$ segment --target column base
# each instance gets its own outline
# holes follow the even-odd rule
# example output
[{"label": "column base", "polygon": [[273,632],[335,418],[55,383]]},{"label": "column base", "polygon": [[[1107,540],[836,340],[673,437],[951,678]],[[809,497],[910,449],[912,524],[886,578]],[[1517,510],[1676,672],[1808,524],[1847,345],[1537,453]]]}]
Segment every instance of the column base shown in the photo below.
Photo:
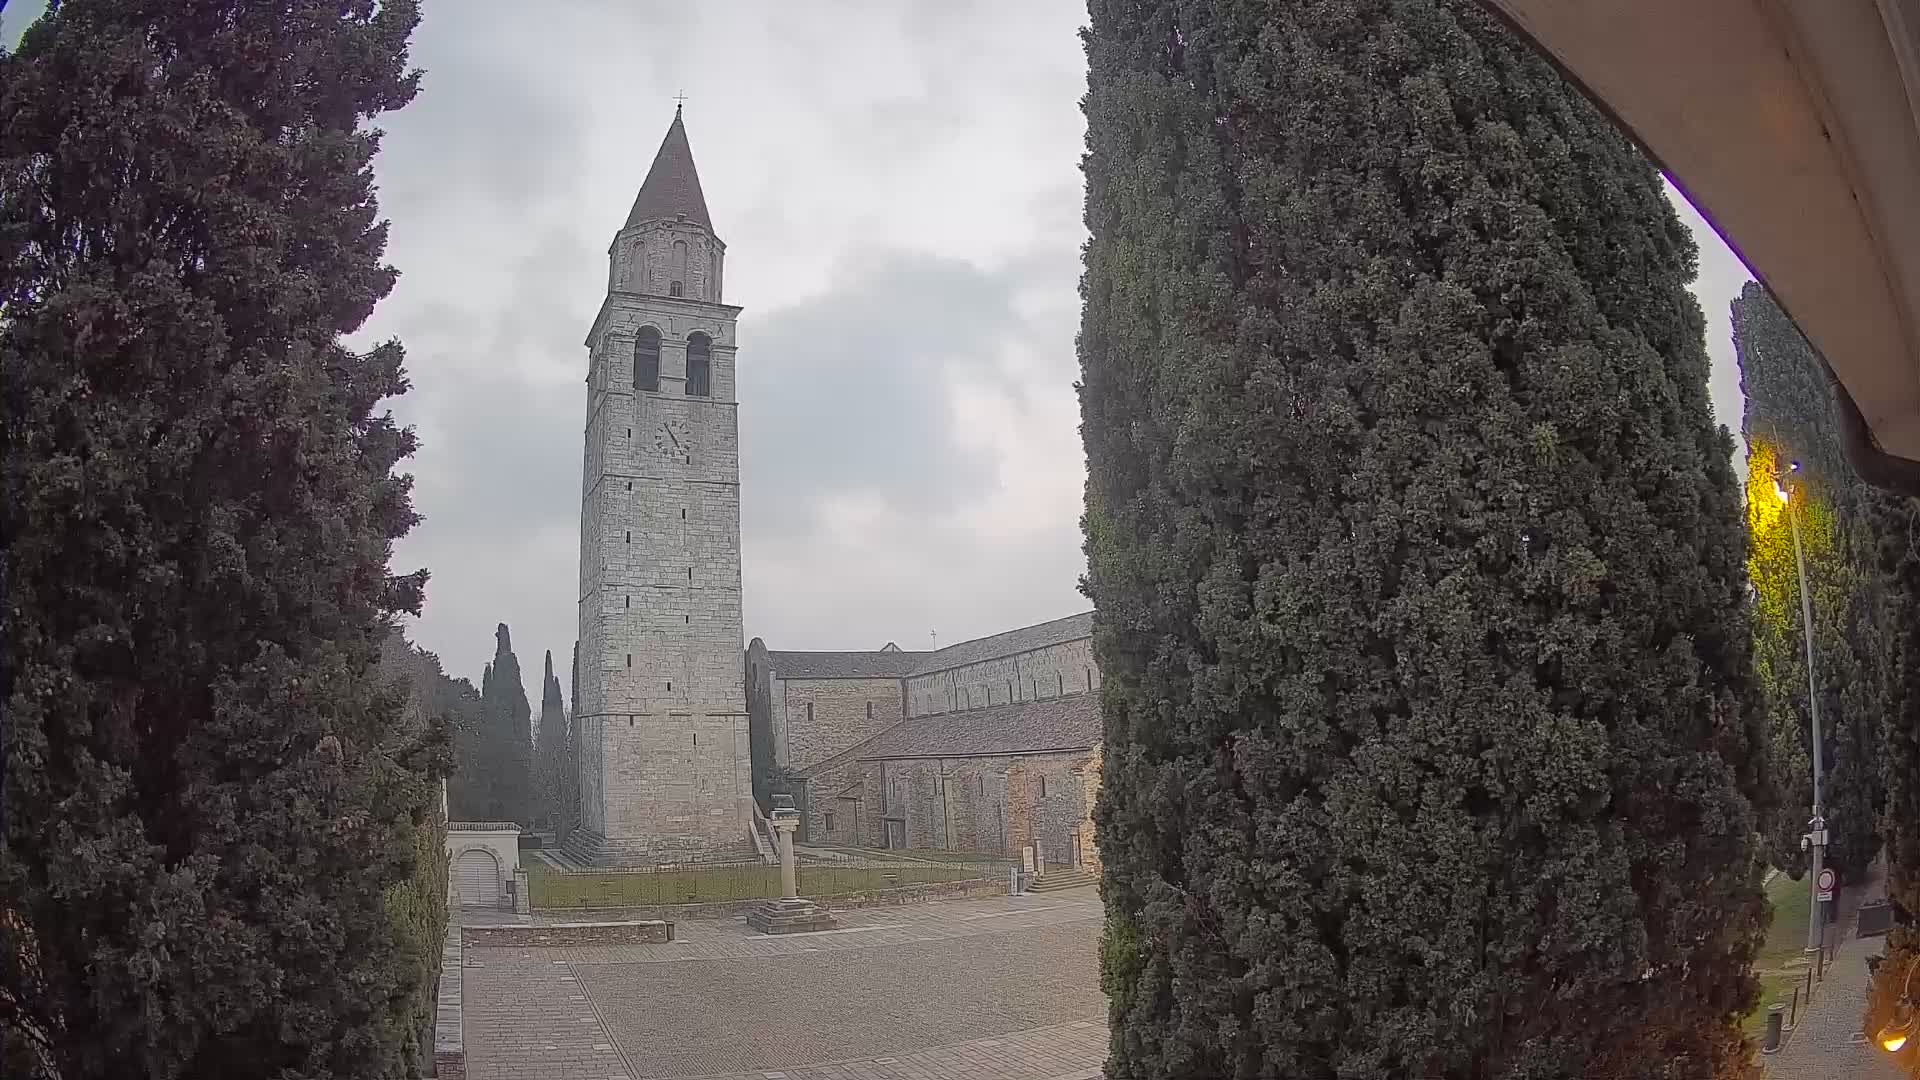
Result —
[{"label": "column base", "polygon": [[748,927],[763,934],[787,934],[832,929],[838,926],[837,921],[829,911],[804,898],[784,898],[769,901],[748,912],[747,919]]}]

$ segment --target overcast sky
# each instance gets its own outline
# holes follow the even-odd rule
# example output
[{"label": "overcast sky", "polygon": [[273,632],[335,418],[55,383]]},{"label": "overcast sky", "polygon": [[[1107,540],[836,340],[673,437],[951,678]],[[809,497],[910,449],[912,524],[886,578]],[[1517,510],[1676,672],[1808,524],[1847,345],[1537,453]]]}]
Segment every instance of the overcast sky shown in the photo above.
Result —
[{"label": "overcast sky", "polygon": [[[1068,1],[689,4],[567,1],[530,13],[523,3],[429,0],[412,55],[427,77],[415,103],[390,117],[377,173],[400,282],[367,331],[405,341],[414,388],[394,409],[420,432],[415,505],[426,519],[397,550],[396,567],[432,569],[426,612],[410,632],[454,673],[475,679],[491,654],[493,624],[507,621],[534,701],[542,650],[552,649],[563,683],[575,631],[585,334],[604,294],[607,250],[684,91],[686,124],[715,228],[727,245],[726,302],[744,306],[738,327],[746,634],[783,649],[929,647],[1082,611],[1079,519],[1083,470],[1075,395],[1081,190],[1082,5]],[[1737,431],[1740,408],[1726,310],[1747,274],[1684,202],[1703,254],[1698,293],[1707,315],[1718,416]],[[32,12],[16,2],[6,14],[9,41]]]}]

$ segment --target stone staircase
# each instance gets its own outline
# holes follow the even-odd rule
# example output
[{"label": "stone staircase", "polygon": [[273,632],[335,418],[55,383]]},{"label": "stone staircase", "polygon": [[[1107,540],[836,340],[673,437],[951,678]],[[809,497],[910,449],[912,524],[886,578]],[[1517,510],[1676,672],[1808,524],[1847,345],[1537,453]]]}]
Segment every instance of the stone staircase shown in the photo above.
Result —
[{"label": "stone staircase", "polygon": [[1082,868],[1068,868],[1052,867],[1031,881],[1026,891],[1033,893],[1053,892],[1086,887],[1098,884],[1098,876]]}]

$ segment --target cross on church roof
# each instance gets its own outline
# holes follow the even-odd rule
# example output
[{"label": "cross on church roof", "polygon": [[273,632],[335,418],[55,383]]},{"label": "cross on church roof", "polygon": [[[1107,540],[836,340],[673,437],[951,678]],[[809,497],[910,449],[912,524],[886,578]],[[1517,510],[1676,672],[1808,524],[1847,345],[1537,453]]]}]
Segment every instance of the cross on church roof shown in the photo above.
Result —
[{"label": "cross on church roof", "polygon": [[678,115],[686,99],[686,96],[683,90],[675,95],[676,105],[676,114]]}]

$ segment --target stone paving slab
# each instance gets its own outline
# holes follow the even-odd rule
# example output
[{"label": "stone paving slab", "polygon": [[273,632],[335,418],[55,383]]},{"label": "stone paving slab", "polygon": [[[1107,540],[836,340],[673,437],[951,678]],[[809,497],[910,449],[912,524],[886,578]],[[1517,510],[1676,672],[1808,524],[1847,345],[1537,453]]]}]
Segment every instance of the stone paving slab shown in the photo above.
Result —
[{"label": "stone paving slab", "polygon": [[1811,1004],[1804,1007],[1797,1023],[1778,1054],[1763,1056],[1767,1078],[1776,1080],[1899,1080],[1900,1072],[1892,1056],[1881,1051],[1867,1039],[1861,1027],[1870,990],[1866,958],[1882,949],[1885,940],[1849,938],[1837,946],[1832,963]]},{"label": "stone paving slab", "polygon": [[942,1080],[1073,1080],[1097,1076],[1106,1051],[1104,1003],[1097,986],[1098,899],[1086,897],[1008,897],[851,912],[840,930],[778,937],[752,936],[738,920],[683,924],[687,936],[670,944],[466,949],[468,1075],[475,1080]]},{"label": "stone paving slab", "polygon": [[959,1077],[986,1080],[1098,1080],[1107,1047],[1107,1033],[1103,1022],[1085,1020],[1039,1028],[993,1038],[983,1038],[903,1055],[849,1060],[825,1065],[708,1075],[687,1080],[954,1080]]}]

